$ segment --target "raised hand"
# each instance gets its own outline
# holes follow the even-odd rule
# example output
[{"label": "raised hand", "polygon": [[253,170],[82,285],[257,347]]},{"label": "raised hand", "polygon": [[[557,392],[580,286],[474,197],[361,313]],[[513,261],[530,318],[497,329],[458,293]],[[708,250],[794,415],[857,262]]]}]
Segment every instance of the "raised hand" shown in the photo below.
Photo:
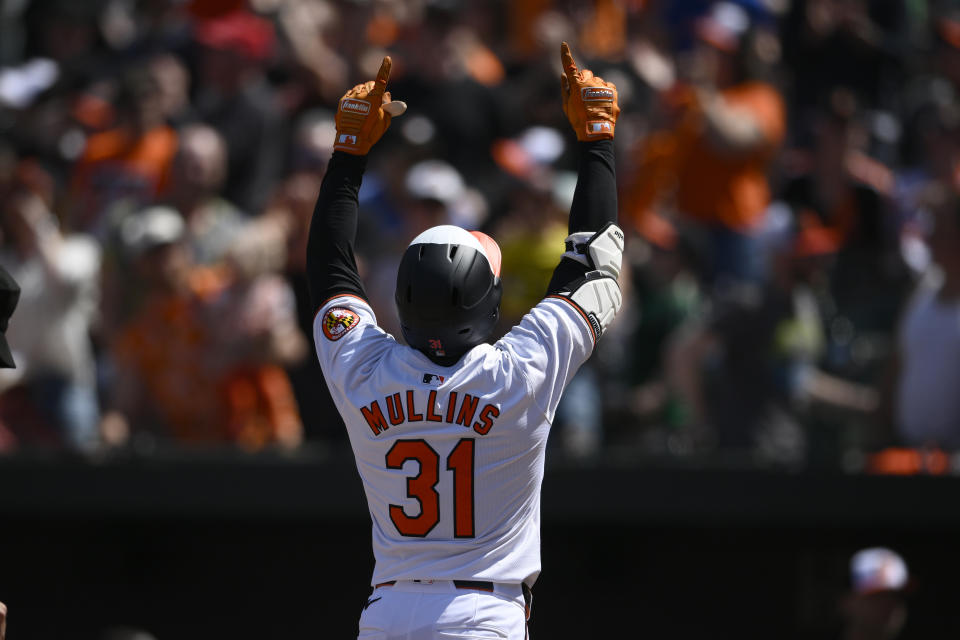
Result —
[{"label": "raised hand", "polygon": [[561,46],[561,59],[563,70],[561,77],[562,101],[563,109],[579,141],[589,141],[614,138],[615,124],[620,110],[617,101],[617,90],[614,84],[604,81],[589,70],[579,70],[573,58],[567,43],[563,42]]},{"label": "raised hand", "polygon": [[389,126],[392,117],[402,115],[408,106],[402,101],[392,101],[390,93],[386,89],[392,65],[392,59],[388,56],[383,59],[376,80],[357,85],[346,93],[340,100],[335,119],[337,132],[334,149],[356,155],[365,155],[380,138]]}]

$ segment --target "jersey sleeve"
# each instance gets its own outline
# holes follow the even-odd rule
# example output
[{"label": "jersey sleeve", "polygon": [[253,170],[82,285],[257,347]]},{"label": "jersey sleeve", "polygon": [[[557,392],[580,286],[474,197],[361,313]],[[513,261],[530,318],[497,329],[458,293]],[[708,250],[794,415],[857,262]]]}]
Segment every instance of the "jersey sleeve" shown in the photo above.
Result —
[{"label": "jersey sleeve", "polygon": [[578,369],[589,357],[594,347],[596,339],[595,331],[585,313],[571,300],[559,296],[545,298],[495,345],[506,352],[515,362],[527,384],[528,392],[549,421],[552,421],[562,393]]},{"label": "jersey sleeve", "polygon": [[370,375],[396,341],[378,325],[374,312],[364,299],[354,295],[344,294],[329,299],[321,304],[313,325],[315,348],[324,376],[331,391],[337,390],[344,391],[356,387],[361,379]]}]

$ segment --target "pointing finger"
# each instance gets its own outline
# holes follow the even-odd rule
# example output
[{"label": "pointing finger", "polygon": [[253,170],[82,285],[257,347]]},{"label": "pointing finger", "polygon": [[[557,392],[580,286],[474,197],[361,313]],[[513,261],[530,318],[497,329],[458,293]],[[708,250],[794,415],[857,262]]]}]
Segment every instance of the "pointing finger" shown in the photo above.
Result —
[{"label": "pointing finger", "polygon": [[374,92],[382,94],[386,87],[387,82],[389,78],[392,66],[392,60],[390,56],[384,56],[382,63],[376,78]]},{"label": "pointing finger", "polygon": [[578,71],[577,66],[572,56],[569,46],[566,42],[561,42],[561,62],[566,76],[571,83],[576,82],[578,78]]}]

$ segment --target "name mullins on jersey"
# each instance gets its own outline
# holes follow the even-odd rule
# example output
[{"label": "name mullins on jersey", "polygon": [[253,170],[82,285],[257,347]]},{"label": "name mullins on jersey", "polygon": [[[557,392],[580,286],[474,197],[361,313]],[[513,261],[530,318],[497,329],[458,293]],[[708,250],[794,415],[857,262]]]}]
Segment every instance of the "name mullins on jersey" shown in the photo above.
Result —
[{"label": "name mullins on jersey", "polygon": [[398,392],[385,397],[381,400],[374,400],[367,406],[360,406],[361,413],[374,435],[379,435],[390,428],[406,423],[421,422],[433,422],[451,424],[458,424],[475,432],[480,435],[486,435],[494,425],[495,420],[500,414],[499,406],[487,403],[478,411],[480,398],[466,393],[451,392],[438,399],[438,391],[430,390],[425,403],[421,397],[418,403],[415,391],[408,390],[403,393]]}]

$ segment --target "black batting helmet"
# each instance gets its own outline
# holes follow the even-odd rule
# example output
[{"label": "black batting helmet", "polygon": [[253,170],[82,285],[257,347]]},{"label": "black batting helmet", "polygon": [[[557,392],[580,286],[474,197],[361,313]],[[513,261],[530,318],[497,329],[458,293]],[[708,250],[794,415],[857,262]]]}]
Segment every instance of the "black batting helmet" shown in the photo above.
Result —
[{"label": "black batting helmet", "polygon": [[452,364],[471,348],[485,341],[491,334],[499,318],[499,308],[502,292],[500,276],[500,249],[489,236],[450,225],[442,225],[431,228],[417,236],[407,248],[399,267],[395,297],[404,337],[408,344],[424,353],[433,361],[445,365]]}]

